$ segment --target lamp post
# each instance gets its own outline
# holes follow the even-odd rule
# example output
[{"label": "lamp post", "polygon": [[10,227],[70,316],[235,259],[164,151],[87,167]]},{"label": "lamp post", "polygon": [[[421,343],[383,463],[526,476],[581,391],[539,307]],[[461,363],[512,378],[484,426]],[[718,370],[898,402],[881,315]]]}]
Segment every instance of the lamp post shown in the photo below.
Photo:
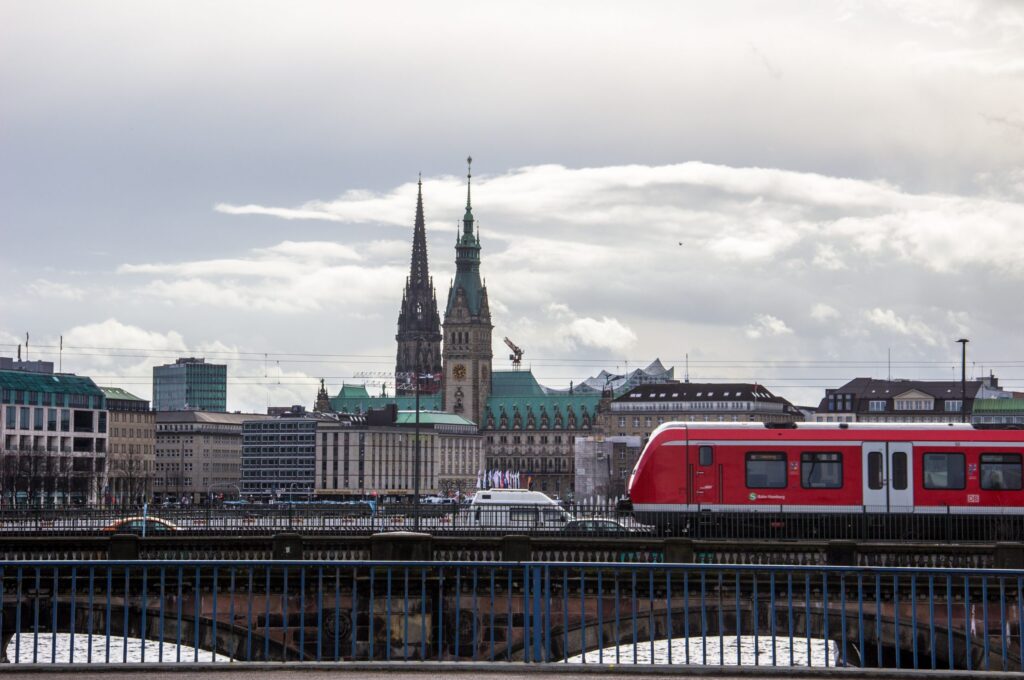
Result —
[{"label": "lamp post", "polygon": [[962,350],[962,363],[961,386],[961,422],[967,423],[966,402],[966,345],[970,339],[962,338],[955,341],[961,344]]}]

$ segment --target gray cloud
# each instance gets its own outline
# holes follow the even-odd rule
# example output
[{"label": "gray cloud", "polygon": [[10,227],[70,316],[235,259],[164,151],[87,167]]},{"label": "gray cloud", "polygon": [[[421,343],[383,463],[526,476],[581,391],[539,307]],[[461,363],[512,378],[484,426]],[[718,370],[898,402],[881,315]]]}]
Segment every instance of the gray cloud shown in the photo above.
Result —
[{"label": "gray cloud", "polygon": [[[462,156],[477,157],[477,210],[497,325],[522,342],[541,377],[563,385],[600,363],[654,358],[809,360],[896,355],[945,362],[950,338],[970,333],[973,352],[998,359],[1015,356],[1024,321],[1013,313],[1021,275],[1024,146],[1016,143],[1024,53],[1024,9],[1001,0],[922,0],[694,4],[653,1],[624,6],[521,1],[512,7],[459,1],[383,6],[310,0],[298,12],[290,3],[111,2],[0,4],[0,23],[14,27],[0,44],[0,198],[5,206],[0,261],[17,291],[0,299],[0,343],[31,330],[34,337],[81,336],[80,344],[124,338],[243,357],[246,350],[355,356],[281,368],[337,383],[365,368],[390,369],[395,317],[406,270],[417,172],[424,172],[432,269],[442,300],[453,269],[452,241],[464,199]],[[694,375],[778,380],[849,377],[694,364]],[[301,396],[275,384],[235,391],[236,407],[255,408]],[[139,367],[124,360],[106,370],[129,375]],[[103,368],[69,354],[72,369]],[[581,363],[546,362],[570,354]]]}]

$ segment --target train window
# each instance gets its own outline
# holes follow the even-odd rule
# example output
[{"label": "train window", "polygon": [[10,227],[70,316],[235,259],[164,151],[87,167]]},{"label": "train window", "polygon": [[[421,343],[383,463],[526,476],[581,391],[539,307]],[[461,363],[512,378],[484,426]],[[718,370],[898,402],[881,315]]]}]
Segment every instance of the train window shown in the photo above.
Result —
[{"label": "train window", "polygon": [[1022,490],[1022,459],[1020,454],[981,454],[980,459],[980,481],[982,490]]},{"label": "train window", "polygon": [[786,454],[781,452],[777,453],[771,452],[747,452],[746,457],[746,487],[751,488],[785,488],[787,484],[787,473]]},{"label": "train window", "polygon": [[804,488],[841,488],[843,484],[842,463],[842,455],[838,452],[801,452],[801,483]]},{"label": "train window", "polygon": [[907,471],[908,465],[906,452],[898,451],[892,453],[891,462],[891,485],[893,490],[903,490],[907,489],[908,483],[908,476]]},{"label": "train window", "polygon": [[878,451],[873,451],[868,453],[868,468],[867,472],[868,480],[868,488],[872,490],[878,490],[882,489],[883,481],[882,453]]},{"label": "train window", "polygon": [[965,458],[963,453],[925,453],[923,457],[924,489],[965,489]]},{"label": "train window", "polygon": [[699,446],[699,464],[702,466],[709,466],[713,464],[713,448],[710,446]]}]

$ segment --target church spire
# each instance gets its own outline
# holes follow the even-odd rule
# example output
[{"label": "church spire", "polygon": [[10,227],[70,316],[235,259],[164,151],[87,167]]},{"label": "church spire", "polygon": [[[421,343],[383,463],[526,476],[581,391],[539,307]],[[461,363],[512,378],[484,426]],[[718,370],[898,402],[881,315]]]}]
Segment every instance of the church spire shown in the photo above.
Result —
[{"label": "church spire", "polygon": [[415,219],[413,244],[409,282],[414,287],[429,286],[429,275],[425,229],[425,223],[422,192],[422,177],[418,181],[418,192]]},{"label": "church spire", "polygon": [[[396,368],[396,385],[399,394],[414,392],[414,384],[410,378],[419,373],[441,374],[440,353],[441,346],[440,318],[437,307],[436,293],[429,273],[422,186],[422,176],[417,183],[418,188],[410,269],[402,299],[398,322]],[[421,391],[435,392],[440,386],[432,383],[421,386]]]},{"label": "church spire", "polygon": [[464,232],[466,235],[473,236],[473,226],[474,218],[472,213],[471,200],[471,170],[472,158],[470,155],[467,159],[467,199],[466,210],[463,221],[464,225]]}]

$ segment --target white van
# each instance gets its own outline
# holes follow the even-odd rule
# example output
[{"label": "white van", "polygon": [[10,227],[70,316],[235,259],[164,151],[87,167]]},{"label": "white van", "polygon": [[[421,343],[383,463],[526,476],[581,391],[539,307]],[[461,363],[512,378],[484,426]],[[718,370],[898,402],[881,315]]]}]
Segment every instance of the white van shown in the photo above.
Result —
[{"label": "white van", "polygon": [[470,516],[474,525],[486,527],[499,527],[511,530],[526,530],[539,528],[560,529],[572,518],[557,502],[541,492],[523,489],[493,489],[477,491],[470,504]]}]

